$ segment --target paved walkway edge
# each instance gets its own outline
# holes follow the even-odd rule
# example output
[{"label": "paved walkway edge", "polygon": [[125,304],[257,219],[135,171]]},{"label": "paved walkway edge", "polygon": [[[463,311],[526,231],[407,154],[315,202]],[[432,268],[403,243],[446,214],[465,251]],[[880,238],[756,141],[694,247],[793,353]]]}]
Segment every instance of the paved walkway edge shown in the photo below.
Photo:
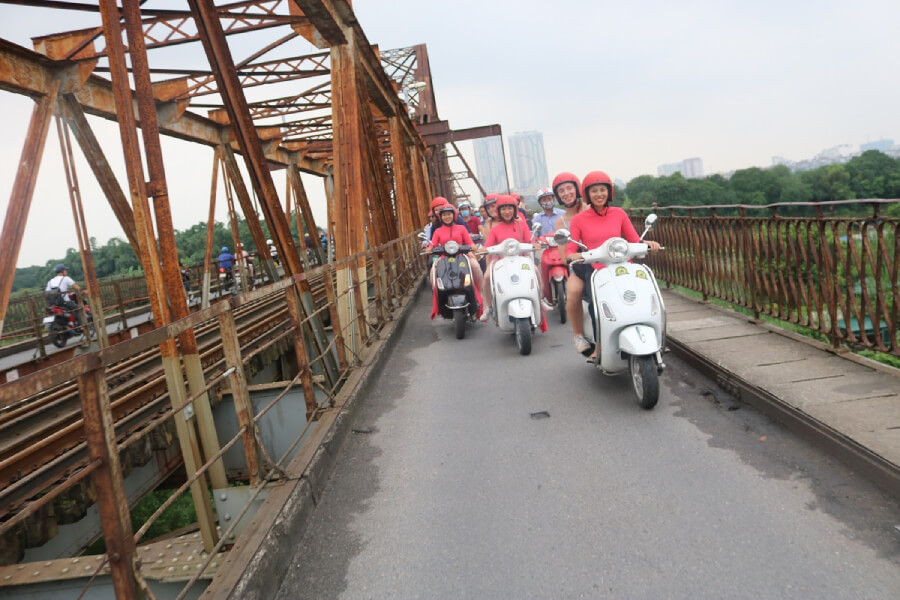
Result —
[{"label": "paved walkway edge", "polygon": [[[748,404],[848,465],[893,496],[900,499],[900,466],[769,392],[727,370],[711,358],[691,348],[689,344],[678,340],[677,335],[667,334],[667,347],[680,358],[717,383],[719,387],[739,400]],[[837,352],[825,344],[767,323],[758,323],[759,326],[794,340],[892,375],[900,379],[897,369],[849,353]],[[746,315],[701,301],[668,288],[665,294],[671,294],[730,315],[751,320]]]},{"label": "paved walkway edge", "polygon": [[202,597],[253,600],[275,597],[293,559],[293,552],[288,551],[303,535],[324,488],[331,474],[342,447],[350,432],[360,405],[360,398],[369,387],[372,380],[379,375],[390,349],[395,345],[417,297],[426,286],[423,282],[402,300],[403,304],[393,320],[385,326],[380,339],[368,352],[361,366],[353,371],[336,399],[334,408],[324,414],[320,422],[323,426],[316,431],[319,441],[313,437],[291,462],[286,470],[289,477],[288,483],[274,487],[243,536],[235,546]]}]

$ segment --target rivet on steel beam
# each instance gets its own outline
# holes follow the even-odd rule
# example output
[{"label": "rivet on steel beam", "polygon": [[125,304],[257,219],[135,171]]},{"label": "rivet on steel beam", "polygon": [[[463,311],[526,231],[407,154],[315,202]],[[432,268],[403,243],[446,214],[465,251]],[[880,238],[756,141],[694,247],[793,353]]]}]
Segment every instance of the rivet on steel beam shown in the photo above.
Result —
[{"label": "rivet on steel beam", "polygon": [[78,558],[73,558],[71,562],[74,564],[79,562],[80,559]]},{"label": "rivet on steel beam", "polygon": [[120,553],[113,553],[109,558],[111,562],[118,562],[121,558],[119,554]]},{"label": "rivet on steel beam", "polygon": [[231,518],[230,514],[225,513],[224,518],[226,521],[230,521],[231,519]]},{"label": "rivet on steel beam", "polygon": [[174,572],[175,570],[175,568],[174,567],[170,567],[166,570],[169,572]]},{"label": "rivet on steel beam", "polygon": [[45,568],[46,567],[48,567],[52,566],[52,562],[48,561],[44,563]]},{"label": "rivet on steel beam", "polygon": [[71,570],[67,567],[66,567],[62,569],[61,573],[64,574],[66,574]]},{"label": "rivet on steel beam", "polygon": [[84,568],[84,571],[89,571],[91,570],[91,566],[90,565],[86,565]]},{"label": "rivet on steel beam", "polygon": [[5,577],[4,575],[4,580],[8,580],[7,581],[11,579],[13,577],[10,575],[6,575]]},{"label": "rivet on steel beam", "polygon": [[[223,492],[220,495],[220,500],[224,501],[227,500],[227,494]],[[196,539],[196,534],[194,536]]]},{"label": "rivet on steel beam", "polygon": [[39,570],[32,573],[33,578],[34,577],[38,577],[40,574]]}]

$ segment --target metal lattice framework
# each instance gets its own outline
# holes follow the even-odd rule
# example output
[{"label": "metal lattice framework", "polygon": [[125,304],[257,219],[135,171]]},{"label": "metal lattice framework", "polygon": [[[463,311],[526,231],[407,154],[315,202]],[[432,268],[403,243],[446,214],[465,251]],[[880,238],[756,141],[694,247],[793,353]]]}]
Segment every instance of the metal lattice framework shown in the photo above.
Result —
[{"label": "metal lattice framework", "polygon": [[[51,122],[56,120],[64,158],[80,150],[144,268],[149,305],[158,334],[81,357],[76,375],[69,363],[56,364],[0,387],[0,412],[22,403],[28,394],[77,378],[84,440],[89,452],[76,477],[61,481],[52,461],[29,463],[30,476],[13,486],[24,502],[15,516],[0,523],[2,540],[20,540],[15,529],[40,514],[41,506],[85,477],[93,483],[107,547],[109,575],[119,598],[141,597],[145,592],[136,564],[136,537],[131,530],[118,456],[125,442],[116,436],[117,414],[111,407],[107,370],[134,349],[157,347],[163,387],[175,415],[192,406],[191,419],[173,419],[205,550],[221,549],[207,490],[228,487],[207,390],[223,377],[246,397],[239,338],[230,311],[257,297],[279,297],[291,316],[297,375],[307,401],[307,415],[311,420],[319,411],[312,394],[317,381],[335,390],[371,337],[371,329],[389,318],[392,288],[422,270],[411,238],[432,195],[432,155],[399,92],[346,0],[262,0],[215,5],[211,0],[188,0],[188,10],[171,10],[135,0],[86,3],[51,0],[7,0],[33,11],[33,50],[0,39],[0,91],[31,97],[35,104],[3,227],[4,252],[0,256],[0,333],[6,314],[14,271]],[[260,264],[271,285],[219,310],[213,306],[191,317],[179,271],[172,216],[179,190],[169,190],[160,139],[163,134],[214,149],[210,206],[210,231],[219,173],[224,180],[231,223],[239,212],[249,224],[255,247],[266,248],[265,224],[281,262],[283,280],[270,259]],[[323,263],[326,255],[317,235],[307,244],[291,237],[289,219],[295,218],[301,230],[317,231],[299,171],[322,177],[328,204],[327,230],[334,262],[319,269],[335,338],[329,344],[307,275],[310,254]],[[103,312],[73,163],[68,159],[66,172],[87,283],[95,314]],[[235,368],[213,375],[202,361],[194,327],[211,318],[219,321],[225,362]],[[52,34],[38,30],[50,11],[74,11],[97,18],[92,27]],[[252,485],[263,481],[257,443],[245,406],[245,425],[230,444],[243,440]],[[100,145],[87,115],[117,122],[121,148]],[[120,183],[110,168],[107,155],[122,152],[127,178]],[[271,169],[286,169],[288,188],[282,198],[275,190]],[[372,285],[381,299],[374,317],[360,295]],[[16,456],[0,456],[5,473],[21,473]],[[436,120],[431,87],[431,105],[420,100],[417,107],[433,111],[423,122]],[[207,236],[207,266],[211,264],[212,235]],[[284,319],[269,335],[284,336]],[[418,60],[418,78],[428,64]],[[281,123],[286,115],[304,115]],[[69,424],[66,437],[78,432]]]}]

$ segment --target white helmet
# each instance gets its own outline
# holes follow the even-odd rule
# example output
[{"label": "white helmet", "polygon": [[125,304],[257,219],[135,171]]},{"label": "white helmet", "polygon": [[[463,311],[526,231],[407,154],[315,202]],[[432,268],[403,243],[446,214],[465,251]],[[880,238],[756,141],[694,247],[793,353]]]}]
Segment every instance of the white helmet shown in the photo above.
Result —
[{"label": "white helmet", "polygon": [[273,246],[273,241],[271,239],[267,239],[269,240],[266,240],[266,244],[271,246],[272,244]]},{"label": "white helmet", "polygon": [[[555,200],[554,194],[552,190],[546,187],[543,187],[538,190],[537,194],[537,198],[538,202],[542,207],[546,209],[551,207]],[[549,206],[544,206],[545,203],[549,203]]]}]

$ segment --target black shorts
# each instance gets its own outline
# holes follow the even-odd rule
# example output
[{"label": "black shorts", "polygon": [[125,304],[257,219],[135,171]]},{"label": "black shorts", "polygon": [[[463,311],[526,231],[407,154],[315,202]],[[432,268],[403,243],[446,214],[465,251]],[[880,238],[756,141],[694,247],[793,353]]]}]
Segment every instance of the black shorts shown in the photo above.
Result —
[{"label": "black shorts", "polygon": [[592,303],[592,293],[590,284],[592,275],[595,270],[592,265],[583,263],[577,263],[571,266],[572,272],[584,282],[582,294],[582,299],[586,302],[590,304]]}]

